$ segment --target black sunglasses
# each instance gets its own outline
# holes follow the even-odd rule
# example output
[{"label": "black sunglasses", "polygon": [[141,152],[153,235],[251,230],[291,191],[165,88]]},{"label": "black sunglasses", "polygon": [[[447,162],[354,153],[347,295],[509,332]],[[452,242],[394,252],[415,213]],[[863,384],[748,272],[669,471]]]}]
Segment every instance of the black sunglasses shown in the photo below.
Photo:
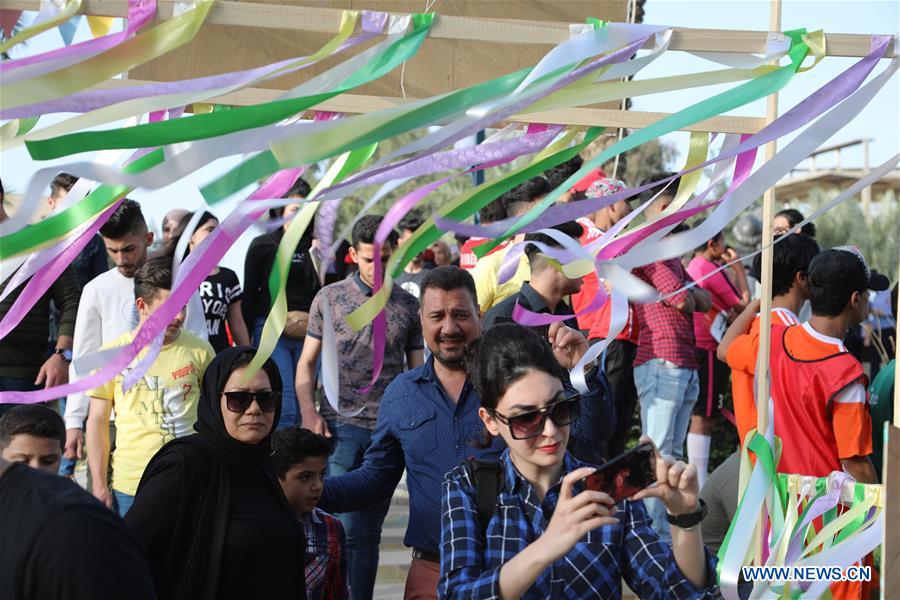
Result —
[{"label": "black sunglasses", "polygon": [[489,411],[498,419],[509,427],[513,439],[527,439],[538,437],[544,429],[548,416],[556,427],[567,426],[577,419],[580,413],[580,395],[573,395],[553,402],[543,408],[512,416],[503,415],[495,411]]},{"label": "black sunglasses", "polygon": [[224,392],[226,399],[226,406],[229,411],[237,413],[242,413],[248,410],[255,399],[261,411],[265,413],[270,413],[275,411],[276,406],[280,399],[280,393],[275,391],[266,390],[257,392],[245,391],[236,391]]}]

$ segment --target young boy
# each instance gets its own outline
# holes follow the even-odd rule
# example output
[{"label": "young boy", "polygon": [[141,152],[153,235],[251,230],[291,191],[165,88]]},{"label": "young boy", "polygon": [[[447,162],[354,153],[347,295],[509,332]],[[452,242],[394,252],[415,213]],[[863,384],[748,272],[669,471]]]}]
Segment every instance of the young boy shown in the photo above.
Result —
[{"label": "young boy", "polygon": [[[759,300],[750,303],[744,311],[731,323],[718,346],[717,357],[731,368],[733,405],[740,443],[744,445],[746,436],[757,424],[757,415],[755,393],[755,374],[758,353],[760,318],[758,313]],[[771,326],[788,326],[800,323],[797,315],[809,295],[807,276],[810,263],[820,250],[814,239],[807,236],[791,234],[777,243],[773,248],[773,261]],[[756,256],[750,275],[760,280],[761,258]]]},{"label": "young boy", "polygon": [[11,462],[23,463],[33,468],[56,474],[62,459],[62,453],[65,442],[65,429],[62,417],[53,410],[40,404],[14,406],[0,418],[0,457]]},{"label": "young boy", "polygon": [[[877,483],[877,478],[870,456],[872,452],[872,423],[866,390],[868,379],[860,362],[848,352],[842,341],[849,327],[861,323],[868,314],[868,290],[883,291],[890,284],[884,275],[871,272],[859,250],[851,246],[842,246],[819,253],[810,263],[808,279],[812,316],[808,322],[790,327],[778,326],[773,329],[770,365],[775,434],[782,440],[782,453],[778,466],[778,472],[824,477],[835,471],[844,471],[860,483]],[[868,598],[868,584],[856,582],[838,582],[831,586],[832,598]]]},{"label": "young boy", "polygon": [[[130,507],[140,479],[149,460],[165,443],[193,432],[202,376],[214,353],[209,343],[182,329],[186,314],[183,308],[165,329],[163,344],[158,356],[140,380],[126,392],[121,385],[130,367],[106,383],[89,391],[90,407],[87,428],[88,463],[92,477],[93,495],[112,508],[115,504],[122,517]],[[107,347],[118,347],[131,343],[137,331],[168,298],[172,284],[172,260],[169,256],[147,260],[134,274],[135,305],[139,316],[139,327],[114,339]],[[110,448],[109,429],[110,410],[116,410],[116,446],[112,457],[113,475],[111,484],[112,494],[107,483],[107,462]],[[137,356],[135,364],[147,353],[145,349]]]},{"label": "young boy", "polygon": [[343,528],[339,520],[316,507],[322,493],[328,457],[331,453],[331,445],[327,439],[306,429],[296,427],[279,429],[272,435],[273,463],[286,498],[296,511],[303,525],[307,544],[305,575],[307,595],[308,600],[344,600],[350,598],[347,573],[346,544]]}]

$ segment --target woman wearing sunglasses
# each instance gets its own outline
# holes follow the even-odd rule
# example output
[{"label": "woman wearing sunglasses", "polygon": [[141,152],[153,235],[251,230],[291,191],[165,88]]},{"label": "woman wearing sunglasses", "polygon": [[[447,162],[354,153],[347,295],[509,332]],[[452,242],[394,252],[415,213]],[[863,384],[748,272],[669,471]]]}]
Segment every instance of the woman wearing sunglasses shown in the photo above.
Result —
[{"label": "woman wearing sunglasses", "polygon": [[294,511],[286,501],[270,461],[270,437],[280,412],[281,377],[271,358],[248,381],[243,380],[256,349],[246,346],[226,349],[212,360],[204,375],[195,434],[169,442],[154,456],[144,473],[127,521],[146,550],[159,598],[210,599],[305,599],[304,568],[305,539]]},{"label": "woman wearing sunglasses", "polygon": [[[570,425],[578,416],[579,398],[568,395],[562,383],[567,379],[548,344],[533,332],[517,324],[498,325],[486,333],[467,360],[469,374],[483,404],[478,412],[490,436],[501,436],[508,448],[500,455],[501,485],[493,515],[482,529],[471,470],[461,465],[446,475],[442,504],[441,577],[438,589],[440,598],[620,598],[622,579],[641,598],[717,598],[714,558],[703,548],[697,523],[701,517],[695,467],[656,455],[657,484],[616,505],[606,493],[585,490],[582,480],[594,470],[566,452]],[[653,530],[641,498],[660,497],[675,520],[672,548],[661,543]]]}]

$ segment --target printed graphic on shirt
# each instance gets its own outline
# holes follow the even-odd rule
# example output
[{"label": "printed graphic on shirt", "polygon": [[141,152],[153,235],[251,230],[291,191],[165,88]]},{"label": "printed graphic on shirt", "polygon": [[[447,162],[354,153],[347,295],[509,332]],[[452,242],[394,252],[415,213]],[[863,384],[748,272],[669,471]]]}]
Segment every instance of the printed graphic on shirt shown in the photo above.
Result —
[{"label": "printed graphic on shirt", "polygon": [[229,305],[242,299],[242,292],[240,284],[235,273],[228,269],[220,267],[216,273],[208,277],[199,287],[199,293],[206,320],[208,337],[211,345],[218,352],[229,346],[225,326]]},{"label": "printed graphic on shirt", "polygon": [[[126,392],[122,386],[125,376],[132,371],[133,365],[110,381],[87,392],[90,397],[111,401],[116,414],[116,447],[113,453],[113,488],[127,494],[134,495],[144,469],[152,456],[167,442],[194,433],[202,375],[213,356],[212,347],[184,330],[173,343],[163,346],[157,358],[140,380]],[[131,342],[131,334],[127,333],[111,343],[110,348]]]}]

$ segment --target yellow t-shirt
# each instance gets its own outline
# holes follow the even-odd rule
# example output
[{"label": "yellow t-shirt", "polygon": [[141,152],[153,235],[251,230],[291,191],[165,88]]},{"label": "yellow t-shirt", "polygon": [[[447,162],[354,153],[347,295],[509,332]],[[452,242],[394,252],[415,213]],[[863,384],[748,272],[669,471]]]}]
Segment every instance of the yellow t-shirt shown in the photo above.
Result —
[{"label": "yellow t-shirt", "polygon": [[524,252],[520,257],[516,272],[510,279],[502,284],[498,283],[498,274],[508,252],[508,247],[479,259],[475,267],[470,271],[475,281],[478,301],[482,314],[503,300],[519,292],[522,284],[530,279],[530,267]]},{"label": "yellow t-shirt", "polygon": [[[143,472],[153,455],[166,443],[176,438],[191,434],[196,420],[202,375],[215,354],[209,343],[181,330],[179,337],[171,343],[163,345],[157,358],[144,375],[127,393],[123,393],[122,384],[125,375],[131,367],[108,382],[87,392],[90,397],[112,401],[116,414],[116,446],[112,458],[112,488],[122,493],[134,495]],[[103,347],[109,348],[127,345],[134,339],[129,331]],[[146,353],[145,349],[132,364],[136,364]]]}]

